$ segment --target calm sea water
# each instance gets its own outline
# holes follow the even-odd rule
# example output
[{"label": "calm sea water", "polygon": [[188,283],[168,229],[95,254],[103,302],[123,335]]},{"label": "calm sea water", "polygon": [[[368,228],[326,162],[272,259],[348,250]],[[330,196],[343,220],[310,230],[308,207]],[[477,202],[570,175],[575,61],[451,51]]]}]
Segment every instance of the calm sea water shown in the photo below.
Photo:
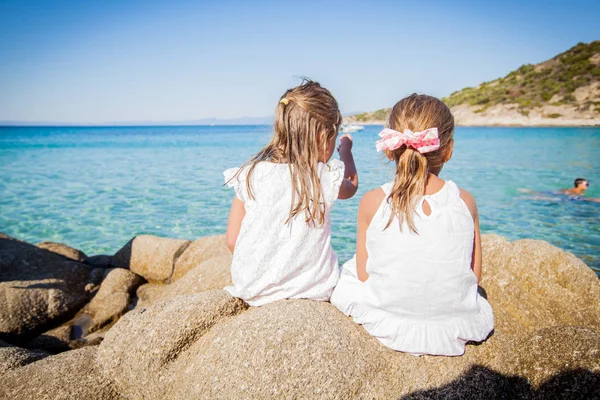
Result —
[{"label": "calm sea water", "polygon": [[[270,126],[198,127],[0,128],[0,231],[30,242],[49,241],[63,242],[91,254],[113,254],[132,237],[141,234],[193,239],[201,236],[224,233],[233,192],[222,186],[222,170],[240,165],[267,143],[271,135]],[[457,128],[454,156],[441,173],[443,179],[451,179],[474,195],[479,205],[482,232],[502,234],[510,239],[529,238],[542,239],[576,254],[600,274],[600,203],[570,201],[547,193],[570,186],[574,178],[583,177],[592,181],[588,197],[600,197],[600,128]],[[333,244],[343,262],[351,257],[354,250],[357,205],[363,193],[392,179],[393,169],[373,148],[380,127],[368,127],[355,135],[354,152],[360,178],[360,190],[353,199],[336,203],[333,214]],[[522,194],[522,187],[538,191],[541,195]]]}]

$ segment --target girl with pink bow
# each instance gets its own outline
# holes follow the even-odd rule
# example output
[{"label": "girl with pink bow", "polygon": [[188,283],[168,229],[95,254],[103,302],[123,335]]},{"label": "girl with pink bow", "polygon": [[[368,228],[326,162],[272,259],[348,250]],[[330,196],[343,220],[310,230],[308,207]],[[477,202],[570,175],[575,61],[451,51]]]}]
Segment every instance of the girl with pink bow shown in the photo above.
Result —
[{"label": "girl with pink bow", "polygon": [[478,212],[474,197],[450,180],[446,181],[438,176],[453,154],[454,118],[446,105],[434,97],[414,94],[396,103],[392,110],[387,127],[379,135],[381,139],[376,142],[376,151],[382,151],[395,165],[395,179],[364,195],[359,205],[356,253],[353,259],[344,264],[340,279],[331,298],[332,303],[389,348],[417,355],[425,354],[454,356],[463,355],[467,341],[483,341],[493,329],[494,319],[493,312],[488,302],[478,294],[478,282],[481,278],[482,262]]}]

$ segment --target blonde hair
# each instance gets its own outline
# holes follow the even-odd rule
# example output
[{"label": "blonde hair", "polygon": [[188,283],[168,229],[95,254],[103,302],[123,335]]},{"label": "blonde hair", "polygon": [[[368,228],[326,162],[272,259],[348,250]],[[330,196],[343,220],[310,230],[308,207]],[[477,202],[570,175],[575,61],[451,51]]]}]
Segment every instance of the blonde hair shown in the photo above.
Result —
[{"label": "blonde hair", "polygon": [[388,156],[396,162],[396,172],[392,190],[387,200],[391,206],[392,213],[385,228],[389,227],[395,216],[399,219],[401,228],[404,220],[413,232],[417,233],[412,214],[416,209],[419,198],[424,195],[428,177],[428,175],[432,170],[434,174],[438,174],[446,160],[444,160],[448,147],[453,143],[454,123],[454,118],[449,109],[442,101],[432,96],[412,94],[395,104],[389,116],[387,127],[401,132],[407,129],[416,132],[437,127],[440,143],[439,150],[422,154],[414,148],[404,145],[394,151],[387,151]]},{"label": "blonde hair", "polygon": [[306,223],[323,225],[325,221],[325,205],[318,173],[319,156],[326,153],[329,142],[336,137],[342,121],[342,117],[336,100],[327,89],[322,87],[319,83],[304,79],[300,85],[286,91],[279,101],[275,111],[274,133],[270,143],[261,150],[239,170],[249,167],[246,179],[246,185],[250,199],[254,199],[251,184],[251,176],[256,165],[264,160],[276,163],[287,163],[291,177],[292,197],[289,216],[285,223],[304,211]]}]

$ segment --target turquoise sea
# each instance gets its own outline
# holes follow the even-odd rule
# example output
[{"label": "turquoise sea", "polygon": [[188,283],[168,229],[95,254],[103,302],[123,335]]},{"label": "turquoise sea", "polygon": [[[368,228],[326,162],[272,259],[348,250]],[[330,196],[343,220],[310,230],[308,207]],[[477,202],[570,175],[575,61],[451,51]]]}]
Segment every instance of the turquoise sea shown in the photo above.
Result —
[{"label": "turquoise sea", "polygon": [[[0,127],[0,231],[29,242],[50,241],[62,242],[82,250],[89,255],[114,253],[132,237],[141,234],[193,239],[201,236],[224,233],[233,192],[222,186],[222,170],[241,164],[268,142],[271,134],[271,126],[201,126],[193,127]],[[541,239],[574,253],[600,274],[600,203],[567,200],[550,192],[571,186],[574,178],[583,177],[592,181],[587,197],[600,197],[600,128],[487,128],[456,128],[454,156],[440,175],[445,179],[451,179],[474,195],[479,205],[482,232],[500,234],[510,239],[529,238]],[[360,195],[392,179],[393,169],[375,150],[374,143],[381,127],[372,126],[354,135],[354,152],[360,179],[360,190],[353,199],[336,203],[333,214],[333,243],[342,262],[350,258],[354,250],[356,212]],[[525,188],[541,194],[525,194],[518,190]]]}]

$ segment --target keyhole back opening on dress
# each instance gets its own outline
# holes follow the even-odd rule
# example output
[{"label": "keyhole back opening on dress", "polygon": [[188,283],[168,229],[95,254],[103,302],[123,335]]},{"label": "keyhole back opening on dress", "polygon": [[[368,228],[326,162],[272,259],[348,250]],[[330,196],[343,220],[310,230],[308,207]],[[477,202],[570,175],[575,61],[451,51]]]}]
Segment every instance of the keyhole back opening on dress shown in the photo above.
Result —
[{"label": "keyhole back opening on dress", "polygon": [[424,215],[429,216],[431,215],[432,211],[431,207],[429,203],[426,199],[425,199],[424,198],[421,204],[421,211],[422,211]]}]

